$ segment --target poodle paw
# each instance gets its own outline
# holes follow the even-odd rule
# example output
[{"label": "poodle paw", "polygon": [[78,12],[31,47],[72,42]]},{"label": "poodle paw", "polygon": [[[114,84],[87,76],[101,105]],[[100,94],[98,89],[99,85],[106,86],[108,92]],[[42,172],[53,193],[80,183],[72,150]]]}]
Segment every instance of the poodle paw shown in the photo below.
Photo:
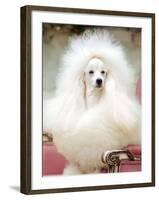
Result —
[{"label": "poodle paw", "polygon": [[63,174],[66,175],[71,175],[82,174],[82,172],[78,169],[79,168],[74,165],[67,165],[64,169]]}]

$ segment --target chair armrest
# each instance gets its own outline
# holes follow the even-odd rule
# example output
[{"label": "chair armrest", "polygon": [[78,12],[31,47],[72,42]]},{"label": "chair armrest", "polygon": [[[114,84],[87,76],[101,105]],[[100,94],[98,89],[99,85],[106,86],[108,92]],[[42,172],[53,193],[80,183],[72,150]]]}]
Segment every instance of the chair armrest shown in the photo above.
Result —
[{"label": "chair armrest", "polygon": [[119,172],[120,170],[121,162],[125,160],[132,161],[141,161],[141,158],[135,155],[128,149],[125,149],[121,150],[117,150],[107,151],[102,154],[101,159],[104,164],[105,164],[105,168],[106,168],[108,173],[110,173]]}]

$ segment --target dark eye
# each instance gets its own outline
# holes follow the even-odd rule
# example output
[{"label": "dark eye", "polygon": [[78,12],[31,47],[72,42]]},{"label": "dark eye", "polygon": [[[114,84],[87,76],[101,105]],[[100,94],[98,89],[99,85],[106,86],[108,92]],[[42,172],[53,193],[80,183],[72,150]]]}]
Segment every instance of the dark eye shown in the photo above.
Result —
[{"label": "dark eye", "polygon": [[105,71],[101,71],[101,74],[105,74]]},{"label": "dark eye", "polygon": [[91,70],[90,69],[89,74],[93,74],[94,72],[95,71]]}]

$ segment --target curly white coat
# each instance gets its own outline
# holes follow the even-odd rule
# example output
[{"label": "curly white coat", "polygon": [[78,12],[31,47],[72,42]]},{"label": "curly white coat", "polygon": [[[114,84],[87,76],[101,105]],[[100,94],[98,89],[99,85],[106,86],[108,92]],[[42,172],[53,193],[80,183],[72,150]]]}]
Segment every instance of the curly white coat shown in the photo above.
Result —
[{"label": "curly white coat", "polygon": [[[49,131],[53,134],[53,138],[59,152],[63,154],[68,160],[70,164],[64,171],[65,174],[87,173],[98,172],[103,167],[103,163],[101,161],[101,156],[104,151],[109,150],[119,149],[130,144],[140,144],[140,138],[141,126],[140,117],[140,106],[135,96],[134,88],[135,80],[133,71],[127,61],[123,50],[120,44],[106,31],[95,30],[93,31],[87,31],[81,36],[73,38],[69,41],[69,46],[66,50],[63,58],[57,79],[56,86],[56,93],[54,98],[44,103],[44,113],[43,126],[45,131]],[[94,102],[93,106],[89,105],[89,97],[87,94],[87,86],[84,77],[84,73],[89,61],[94,58],[99,58],[108,68],[109,72],[104,87],[100,92],[100,98],[94,98],[97,94],[92,95]]]}]

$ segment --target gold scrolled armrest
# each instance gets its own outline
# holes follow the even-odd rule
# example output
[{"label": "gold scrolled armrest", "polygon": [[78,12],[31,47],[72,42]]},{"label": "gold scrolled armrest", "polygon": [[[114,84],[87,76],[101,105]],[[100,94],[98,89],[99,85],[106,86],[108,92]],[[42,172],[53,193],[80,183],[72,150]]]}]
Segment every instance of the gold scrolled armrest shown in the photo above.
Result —
[{"label": "gold scrolled armrest", "polygon": [[107,151],[102,154],[101,159],[102,161],[105,165],[108,172],[109,173],[119,172],[120,170],[120,165],[122,160],[127,160],[134,161],[138,159],[139,158],[137,158],[127,149],[123,150],[117,150]]}]

